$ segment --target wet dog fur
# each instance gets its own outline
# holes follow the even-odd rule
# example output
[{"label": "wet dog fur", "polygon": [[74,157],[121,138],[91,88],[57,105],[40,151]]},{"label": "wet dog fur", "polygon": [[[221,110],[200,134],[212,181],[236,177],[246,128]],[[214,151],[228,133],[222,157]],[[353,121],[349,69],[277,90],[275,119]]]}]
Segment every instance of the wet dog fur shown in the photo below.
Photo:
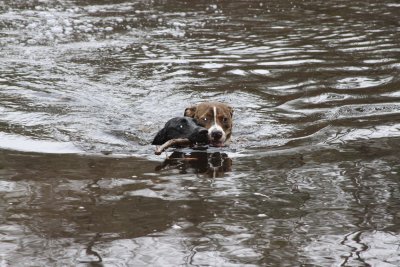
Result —
[{"label": "wet dog fur", "polygon": [[208,130],[197,123],[195,119],[187,117],[176,117],[169,120],[162,129],[158,132],[153,141],[151,145],[162,145],[168,141],[174,139],[187,139],[193,144],[199,143],[200,144],[208,144]]},{"label": "wet dog fur", "polygon": [[184,116],[190,117],[195,119],[200,125],[208,129],[208,137],[210,145],[219,147],[221,146],[228,145],[230,142],[232,131],[232,126],[233,108],[226,104],[219,102],[204,102],[199,104],[189,107],[185,109]]}]

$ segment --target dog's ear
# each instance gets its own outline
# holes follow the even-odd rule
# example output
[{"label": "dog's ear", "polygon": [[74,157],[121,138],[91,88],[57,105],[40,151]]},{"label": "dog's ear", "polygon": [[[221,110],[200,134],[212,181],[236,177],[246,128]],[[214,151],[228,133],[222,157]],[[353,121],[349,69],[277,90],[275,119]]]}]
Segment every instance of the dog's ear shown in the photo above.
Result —
[{"label": "dog's ear", "polygon": [[228,106],[228,107],[231,117],[233,117],[233,115],[234,109],[230,106]]},{"label": "dog's ear", "polygon": [[164,128],[160,130],[157,134],[152,142],[152,145],[162,145],[167,141],[166,138],[166,132],[165,128]]},{"label": "dog's ear", "polygon": [[192,119],[195,115],[195,111],[196,113],[197,106],[192,106],[187,108],[186,107],[184,114],[184,116],[188,117],[192,117]]}]

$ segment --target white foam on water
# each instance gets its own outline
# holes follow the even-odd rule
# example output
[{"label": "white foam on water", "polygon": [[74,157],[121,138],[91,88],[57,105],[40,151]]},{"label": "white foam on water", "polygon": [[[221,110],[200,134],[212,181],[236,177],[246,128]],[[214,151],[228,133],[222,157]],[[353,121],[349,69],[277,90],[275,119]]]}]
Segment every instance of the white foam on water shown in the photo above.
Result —
[{"label": "white foam on water", "polygon": [[16,135],[4,133],[0,133],[0,148],[26,152],[51,153],[63,154],[72,153],[82,153],[83,151],[79,149],[70,142],[63,142],[47,140],[31,139],[27,137]]},{"label": "white foam on water", "polygon": [[228,71],[228,73],[236,75],[244,76],[248,73],[246,71],[238,69],[236,69]]}]

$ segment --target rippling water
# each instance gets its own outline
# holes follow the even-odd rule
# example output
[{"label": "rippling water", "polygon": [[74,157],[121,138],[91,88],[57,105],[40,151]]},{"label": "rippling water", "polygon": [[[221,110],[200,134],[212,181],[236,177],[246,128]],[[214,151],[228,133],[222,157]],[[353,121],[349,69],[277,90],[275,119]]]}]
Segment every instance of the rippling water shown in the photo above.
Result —
[{"label": "rippling water", "polygon": [[[400,240],[399,164],[400,138],[400,4],[396,1],[199,1],[9,1],[0,1],[0,211],[0,266],[88,266],[101,261],[106,266],[301,266],[400,266],[399,248]],[[155,157],[150,143],[155,134],[169,118],[182,115],[186,106],[205,100],[225,101],[235,108],[232,147],[212,154],[202,153],[200,164],[181,161],[163,161],[165,156]]]}]

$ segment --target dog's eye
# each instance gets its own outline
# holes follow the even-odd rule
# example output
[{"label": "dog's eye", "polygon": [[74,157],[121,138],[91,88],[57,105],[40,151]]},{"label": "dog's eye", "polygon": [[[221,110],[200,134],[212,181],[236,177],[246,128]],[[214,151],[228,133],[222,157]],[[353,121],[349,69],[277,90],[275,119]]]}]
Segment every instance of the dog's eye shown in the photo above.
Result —
[{"label": "dog's eye", "polygon": [[204,121],[207,121],[207,118],[205,117],[201,119]]},{"label": "dog's eye", "polygon": [[227,117],[223,117],[222,121],[225,123],[227,123],[228,122],[228,118]]},{"label": "dog's eye", "polygon": [[179,129],[180,127],[182,130],[183,126],[184,125],[179,125]]}]

